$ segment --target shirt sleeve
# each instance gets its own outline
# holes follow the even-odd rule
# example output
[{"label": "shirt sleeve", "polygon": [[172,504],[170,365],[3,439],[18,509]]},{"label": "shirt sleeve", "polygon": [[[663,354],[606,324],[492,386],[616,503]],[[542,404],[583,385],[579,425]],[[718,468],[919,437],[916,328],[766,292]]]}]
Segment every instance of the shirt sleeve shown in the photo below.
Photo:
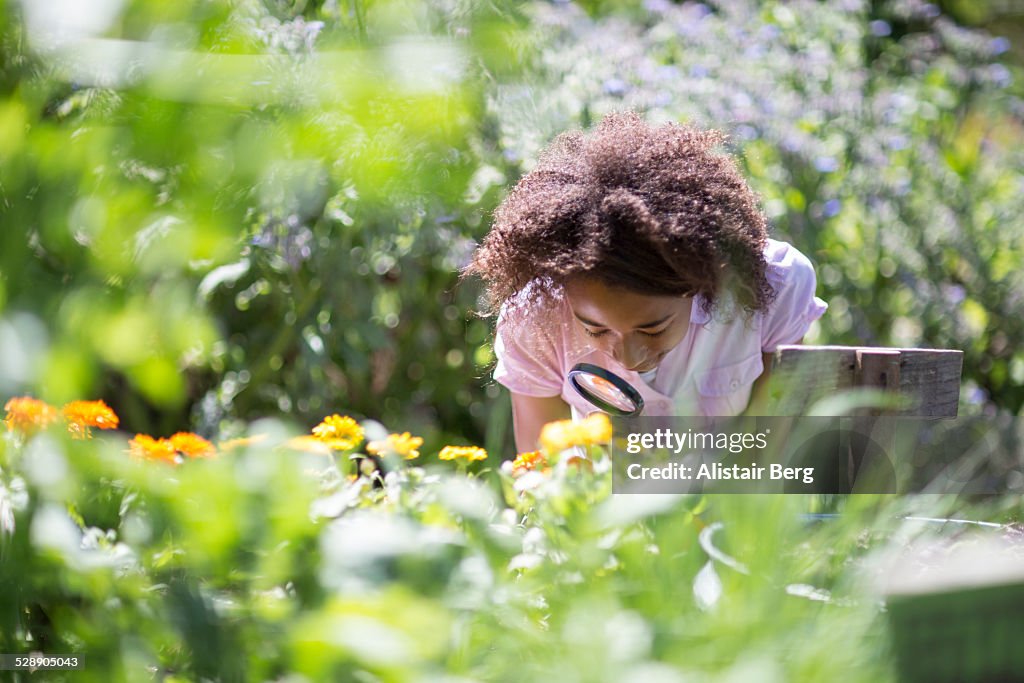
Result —
[{"label": "shirt sleeve", "polygon": [[776,292],[776,297],[765,314],[762,330],[762,351],[766,353],[775,351],[779,345],[798,343],[805,335],[813,322],[821,317],[828,308],[826,302],[815,296],[816,284],[816,275],[809,259],[792,246],[786,246],[768,258],[767,278]]},{"label": "shirt sleeve", "polygon": [[542,397],[559,396],[562,390],[561,351],[562,346],[553,329],[538,315],[521,317],[513,322],[504,306],[497,322],[494,349],[497,363],[493,372],[493,379],[515,393],[529,396]]}]

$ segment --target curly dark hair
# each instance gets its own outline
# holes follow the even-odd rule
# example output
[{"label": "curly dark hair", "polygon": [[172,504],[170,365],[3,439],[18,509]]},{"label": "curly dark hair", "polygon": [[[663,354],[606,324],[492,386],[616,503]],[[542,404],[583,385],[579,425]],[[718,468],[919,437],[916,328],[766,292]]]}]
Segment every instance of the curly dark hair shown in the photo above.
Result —
[{"label": "curly dark hair", "polygon": [[488,315],[532,283],[528,297],[550,297],[572,276],[589,275],[607,284],[650,295],[703,295],[709,313],[723,291],[732,291],[740,307],[749,313],[766,308],[775,295],[765,276],[766,221],[758,206],[758,200],[741,175],[732,157],[714,150],[724,142],[723,133],[671,123],[653,127],[634,111],[609,113],[591,134],[573,131],[560,134],[542,154],[535,168],[523,176],[496,210],[494,224],[462,276],[480,276],[486,285]]}]

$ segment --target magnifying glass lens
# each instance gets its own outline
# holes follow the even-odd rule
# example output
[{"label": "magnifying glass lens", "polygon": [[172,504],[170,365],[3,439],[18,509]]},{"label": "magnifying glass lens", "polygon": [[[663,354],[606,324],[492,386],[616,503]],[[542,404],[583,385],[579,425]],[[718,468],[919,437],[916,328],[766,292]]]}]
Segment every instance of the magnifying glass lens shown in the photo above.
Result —
[{"label": "magnifying glass lens", "polygon": [[632,411],[635,407],[633,403],[625,394],[609,381],[599,376],[586,374],[582,374],[579,378],[580,383],[603,400],[622,410],[628,411]]},{"label": "magnifying glass lens", "polygon": [[577,392],[593,405],[613,415],[633,416],[641,414],[644,402],[639,392],[625,380],[612,372],[599,366],[585,363],[581,363],[574,366],[569,373],[570,382]]}]

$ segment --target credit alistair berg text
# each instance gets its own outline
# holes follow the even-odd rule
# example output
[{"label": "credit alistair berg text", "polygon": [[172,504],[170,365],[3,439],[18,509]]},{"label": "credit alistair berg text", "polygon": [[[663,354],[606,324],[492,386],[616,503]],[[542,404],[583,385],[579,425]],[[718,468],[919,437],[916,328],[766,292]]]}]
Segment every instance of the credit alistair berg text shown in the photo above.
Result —
[{"label": "credit alistair berg text", "polygon": [[829,437],[822,443],[821,435],[835,434],[836,422],[813,419],[797,422],[787,418],[742,418],[624,417],[616,420],[617,430],[612,449],[613,491],[624,493],[736,492],[742,493],[775,492],[807,493],[823,486],[830,489],[839,463],[845,469],[838,440]]},{"label": "credit alistair berg text", "polygon": [[716,462],[690,466],[674,462],[659,466],[645,466],[639,463],[633,463],[626,467],[626,475],[633,480],[645,480],[649,479],[687,481],[717,481],[740,480],[758,481],[763,480],[798,481],[807,484],[814,483],[814,467],[787,467],[780,464],[771,464],[766,467],[756,465],[742,466],[737,464],[725,465]]},{"label": "credit alistair berg text", "polygon": [[[814,467],[788,467],[775,463],[766,466],[734,464],[730,465],[714,462],[695,465],[673,462],[658,466],[646,466],[640,463],[633,463],[626,468],[626,474],[630,479],[693,480],[717,481],[730,480],[784,480],[814,483]],[[660,428],[646,433],[631,432],[626,439],[626,453],[637,454],[644,450],[658,450],[679,454],[685,450],[698,450],[713,449],[723,452],[738,453],[753,449],[762,450],[767,447],[770,429],[754,433],[697,431],[690,429],[680,432],[664,428]]]},{"label": "credit alistair berg text", "polygon": [[728,429],[685,429],[653,428],[648,431],[630,431],[625,440],[625,452],[633,457],[643,453],[658,453],[676,459],[654,463],[637,461],[625,466],[625,476],[632,481],[647,481],[652,480],[694,482],[751,481],[786,481],[810,484],[814,482],[814,467],[794,467],[779,463],[736,462],[730,463],[705,458],[711,452],[725,458],[739,454],[765,453],[769,445],[770,428],[751,431]]},{"label": "credit alistair berg text", "polygon": [[928,492],[933,493],[997,493],[1009,490],[1016,477],[1014,467],[1020,424],[1011,421],[1002,426],[983,416],[961,416],[939,420],[908,416],[738,416],[734,417],[624,416],[612,418],[613,434],[611,445],[612,490],[616,493],[770,493],[815,494]]}]

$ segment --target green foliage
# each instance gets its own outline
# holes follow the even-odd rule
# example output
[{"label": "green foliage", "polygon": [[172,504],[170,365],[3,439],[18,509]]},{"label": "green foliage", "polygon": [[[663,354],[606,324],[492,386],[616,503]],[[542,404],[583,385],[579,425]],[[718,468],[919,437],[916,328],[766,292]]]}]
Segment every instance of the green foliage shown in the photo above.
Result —
[{"label": "green foliage", "polygon": [[[686,120],[727,130],[777,232],[813,257],[829,310],[808,341],[965,349],[965,411],[988,404],[1017,413],[1024,404],[1024,359],[1011,342],[1020,336],[1021,232],[1007,227],[1020,212],[1019,100],[1007,86],[1013,75],[999,60],[1007,45],[920,7],[899,3],[714,4],[556,5],[265,3],[177,3],[170,9],[140,0],[121,6],[119,19],[80,28],[63,45],[46,32],[53,17],[29,4],[4,10],[0,148],[4,230],[0,238],[0,396],[33,393],[55,402],[101,395],[138,430],[169,433],[187,424],[206,435],[231,435],[256,416],[287,416],[304,423],[337,409],[407,425],[435,444],[466,438],[508,453],[508,404],[487,378],[492,360],[489,322],[473,316],[478,287],[456,280],[502,191],[531,164],[541,146],[562,129],[592,123],[613,107],[645,109],[653,120]],[[620,37],[609,60],[608,32]]]},{"label": "green foliage", "polygon": [[843,517],[815,526],[799,515],[820,502],[792,496],[611,497],[607,471],[579,472],[560,463],[550,476],[485,469],[509,452],[509,403],[485,380],[492,358],[489,323],[471,315],[478,291],[457,277],[502,193],[554,134],[621,107],[727,129],[778,233],[812,256],[829,310],[808,341],[964,348],[965,413],[1024,406],[1022,290],[1020,103],[999,41],[955,25],[924,2],[547,3],[260,1],[83,3],[93,13],[76,24],[70,3],[0,2],[0,398],[29,393],[53,402],[103,396],[130,430],[166,435],[189,426],[211,437],[286,432],[273,418],[308,424],[337,409],[424,434],[428,454],[444,443],[485,442],[493,457],[473,478],[430,466],[397,468],[381,482],[348,479],[328,457],[257,446],[176,467],[128,459],[123,438],[75,442],[49,431],[26,442],[5,430],[0,454],[0,651],[84,652],[87,667],[66,680],[644,680],[890,680],[894,677],[872,576],[874,558],[917,534],[906,513],[1020,518],[1019,500],[971,507],[957,501],[854,497],[842,503]]},{"label": "green foliage", "polygon": [[190,460],[179,465],[131,459],[119,437],[76,441],[51,430],[25,440],[8,433],[0,460],[0,582],[17,589],[0,593],[0,646],[6,651],[76,652],[86,656],[85,669],[64,680],[291,680],[412,681],[447,675],[469,680],[684,680],[689,677],[772,680],[893,680],[874,574],[881,558],[925,531],[903,515],[993,514],[949,501],[860,496],[848,500],[842,517],[822,524],[802,520],[812,499],[800,496],[611,496],[610,463],[599,447],[590,447],[594,473],[561,459],[546,473],[485,470],[475,477],[440,469],[428,459],[398,466],[376,484],[365,476],[351,481],[325,455],[286,453],[272,445],[285,437],[279,426],[267,421],[252,427],[269,439],[214,458]]},{"label": "green foliage", "polygon": [[506,176],[485,160],[495,156],[482,107],[482,89],[496,63],[505,74],[524,45],[513,5],[374,3],[225,3],[175,3],[174,9],[139,0],[82,25],[29,4],[5,11],[0,134],[4,230],[0,240],[2,352],[17,370],[0,378],[1,394],[33,393],[55,402],[101,394],[140,431],[173,431],[191,420],[205,434],[231,433],[238,418],[287,414],[306,422],[341,405],[359,414],[398,419],[440,441],[444,433],[482,435],[486,426],[482,378],[490,361],[489,324],[471,316],[477,292],[456,282]]}]

